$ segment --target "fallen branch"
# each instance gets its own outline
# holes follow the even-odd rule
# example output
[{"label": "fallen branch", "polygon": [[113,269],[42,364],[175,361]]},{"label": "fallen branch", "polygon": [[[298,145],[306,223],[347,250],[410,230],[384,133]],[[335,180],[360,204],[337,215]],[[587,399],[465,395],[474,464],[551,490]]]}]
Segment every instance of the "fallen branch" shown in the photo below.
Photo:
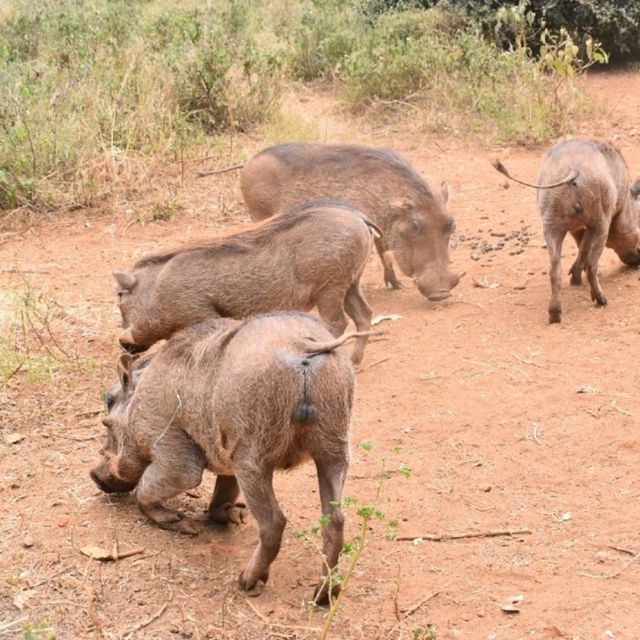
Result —
[{"label": "fallen branch", "polygon": [[165,603],[157,612],[147,619],[143,621],[137,625],[129,629],[122,633],[123,637],[134,633],[146,627],[156,620],[161,617],[167,608],[169,603]]},{"label": "fallen branch", "polygon": [[429,534],[406,536],[399,536],[394,539],[396,541],[412,541],[418,539],[440,542],[438,541],[444,541],[474,538],[480,538],[506,536],[529,534],[533,532],[529,529],[510,529],[508,530],[494,530],[482,532],[471,532],[456,534]]},{"label": "fallen branch", "polygon": [[621,547],[614,545],[609,544],[605,546],[607,547],[625,554],[633,556],[639,556],[640,552],[635,551],[627,548]]},{"label": "fallen branch", "polygon": [[439,595],[440,591],[436,591],[422,599],[416,604],[401,610],[404,614],[404,619],[412,615],[425,604],[432,599]]}]

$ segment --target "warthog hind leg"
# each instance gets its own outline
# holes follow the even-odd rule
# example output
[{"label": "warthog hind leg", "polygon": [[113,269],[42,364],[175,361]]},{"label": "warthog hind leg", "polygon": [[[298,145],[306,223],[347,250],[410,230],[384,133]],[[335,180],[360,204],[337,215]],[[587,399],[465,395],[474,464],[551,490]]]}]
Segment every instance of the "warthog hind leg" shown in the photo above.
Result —
[{"label": "warthog hind leg", "polygon": [[259,527],[259,542],[248,564],[239,577],[239,584],[242,589],[248,591],[252,590],[260,580],[264,583],[268,582],[270,565],[276,557],[281,546],[282,536],[286,523],[286,519],[279,506],[273,490],[273,470],[257,470],[254,464],[236,468],[238,482],[252,514],[258,523]]}]

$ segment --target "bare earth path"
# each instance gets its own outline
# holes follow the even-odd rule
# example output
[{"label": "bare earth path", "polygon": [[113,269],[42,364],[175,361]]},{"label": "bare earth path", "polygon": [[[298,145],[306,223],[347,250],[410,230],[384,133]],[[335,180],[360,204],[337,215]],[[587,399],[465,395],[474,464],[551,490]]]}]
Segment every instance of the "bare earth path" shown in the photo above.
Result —
[{"label": "bare earth path", "polygon": [[[330,100],[291,96],[289,108],[312,113],[326,141],[349,140],[395,147],[435,184],[449,180],[458,238],[452,261],[468,273],[451,299],[435,305],[423,299],[407,280],[401,292],[384,290],[378,260],[372,258],[365,274],[365,292],[376,315],[400,314],[403,318],[382,324],[386,337],[370,345],[359,377],[353,434],[354,454],[346,493],[366,504],[372,501],[383,460],[385,471],[380,509],[397,523],[399,537],[528,528],[529,534],[444,541],[389,541],[384,524],[376,523],[330,637],[356,639],[640,639],[640,484],[638,271],[624,268],[610,249],[601,260],[602,283],[610,304],[605,310],[593,307],[586,287],[571,288],[565,276],[563,325],[547,326],[548,266],[532,191],[512,184],[509,189],[487,161],[498,154],[516,175],[534,180],[546,148],[486,151],[393,128],[370,134],[361,123],[344,123]],[[0,394],[0,638],[48,637],[23,635],[23,624],[54,627],[58,638],[315,638],[327,612],[305,607],[321,563],[311,544],[293,534],[316,524],[319,514],[318,493],[311,465],[277,478],[277,492],[289,520],[284,543],[264,594],[251,600],[237,590],[236,579],[257,538],[255,521],[225,532],[207,529],[193,540],[150,526],[129,497],[108,498],[98,492],[86,475],[101,445],[100,393],[114,378],[118,324],[110,270],[127,266],[144,252],[246,224],[233,174],[216,180],[187,182],[180,195],[185,211],[170,221],[136,225],[127,214],[80,216],[42,225],[20,235],[0,236],[0,288],[42,287],[65,310],[55,312],[50,325],[58,342],[79,353],[54,375],[55,385],[14,376]],[[586,89],[606,104],[601,120],[588,133],[616,137],[634,176],[640,175],[640,74],[599,74],[589,79]],[[105,564],[85,557],[78,549],[91,543],[121,553],[143,547],[142,553]],[[199,490],[178,500],[181,508],[198,516],[207,503],[212,481],[208,476]],[[562,268],[567,272],[576,248],[566,241]],[[348,536],[358,534],[358,516],[348,513]],[[524,596],[513,613],[501,609],[513,596]],[[371,453],[358,446],[364,440],[374,444]]]}]

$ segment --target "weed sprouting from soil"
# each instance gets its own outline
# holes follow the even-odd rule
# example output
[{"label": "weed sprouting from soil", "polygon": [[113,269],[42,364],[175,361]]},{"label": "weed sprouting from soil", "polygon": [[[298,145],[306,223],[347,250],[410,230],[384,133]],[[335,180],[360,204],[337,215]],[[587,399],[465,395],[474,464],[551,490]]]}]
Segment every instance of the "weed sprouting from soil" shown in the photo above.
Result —
[{"label": "weed sprouting from soil", "polygon": [[[351,496],[344,497],[341,503],[334,506],[357,517],[357,534],[343,544],[339,564],[327,573],[329,599],[328,612],[318,636],[319,640],[327,639],[338,615],[345,607],[344,600],[351,584],[356,569],[363,554],[366,550],[374,530],[373,525],[377,522],[386,526],[385,539],[394,540],[397,528],[397,519],[387,519],[385,513],[379,508],[382,502],[383,486],[392,476],[387,468],[388,456],[383,456],[378,474],[376,475],[372,498],[366,502]],[[323,554],[319,537],[329,522],[328,516],[322,516],[318,524],[306,529],[294,532],[294,537],[306,541],[321,558],[326,567],[326,558]],[[400,463],[397,470],[398,474],[407,479],[412,473],[404,463]],[[359,446],[368,455],[375,447],[370,441],[362,441]],[[337,586],[341,587],[337,596],[331,596]],[[393,451],[398,455],[402,449],[398,445]]]}]

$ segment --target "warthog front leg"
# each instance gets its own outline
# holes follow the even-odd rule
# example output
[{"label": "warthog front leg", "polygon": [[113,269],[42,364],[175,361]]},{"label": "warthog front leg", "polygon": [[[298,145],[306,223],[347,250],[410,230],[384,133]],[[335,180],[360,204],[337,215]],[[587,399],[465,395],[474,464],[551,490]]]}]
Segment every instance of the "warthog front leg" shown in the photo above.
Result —
[{"label": "warthog front leg", "polygon": [[240,492],[239,486],[235,476],[227,476],[219,475],[216,479],[215,486],[211,502],[208,509],[207,516],[208,520],[220,524],[227,524],[231,523],[240,524],[245,522],[247,514],[246,505],[242,503],[236,502]]},{"label": "warthog front leg", "polygon": [[276,557],[281,546],[282,536],[286,523],[286,519],[279,506],[273,490],[273,469],[257,470],[253,464],[244,466],[236,466],[237,480],[252,514],[258,523],[259,529],[259,542],[248,564],[239,577],[239,585],[244,590],[249,591],[255,587],[259,580],[268,582],[270,565]]},{"label": "warthog front leg", "polygon": [[200,531],[196,523],[179,512],[165,507],[162,503],[181,492],[197,487],[200,483],[206,463],[202,451],[181,432],[166,436],[162,441],[154,446],[152,463],[145,469],[136,490],[137,501],[142,512],[153,521],[163,528],[191,535],[195,535]]},{"label": "warthog front leg", "polygon": [[[368,331],[371,327],[372,311],[363,296],[359,281],[356,281],[347,292],[344,302],[344,307],[346,312],[352,319],[358,331]],[[359,364],[362,360],[368,339],[368,336],[356,338],[356,342],[351,359],[354,364]]]},{"label": "warthog front leg", "polygon": [[551,297],[548,308],[549,322],[553,324],[561,322],[561,315],[562,313],[560,295],[561,285],[561,258],[562,244],[567,231],[558,231],[553,229],[545,228],[544,235],[548,250],[550,259],[550,269]]},{"label": "warthog front leg", "polygon": [[586,270],[587,276],[591,289],[591,298],[597,305],[602,306],[606,305],[607,301],[599,281],[598,272],[598,264],[606,243],[609,224],[602,224],[594,229],[589,229],[586,231],[592,235],[589,251],[586,262]]},{"label": "warthog front leg", "polygon": [[337,565],[344,540],[344,516],[340,506],[344,484],[348,468],[348,459],[345,451],[345,455],[332,461],[317,458],[316,463],[323,517],[328,520],[322,530],[323,542],[323,553],[322,576],[314,592],[314,602],[319,605],[329,604],[330,598],[337,597],[341,588],[339,584],[331,584],[333,571]]},{"label": "warthog front leg", "polygon": [[392,252],[384,248],[381,238],[377,237],[373,240],[383,266],[384,272],[384,282],[385,286],[389,286],[394,290],[402,289],[402,285],[395,274],[392,257]]}]

